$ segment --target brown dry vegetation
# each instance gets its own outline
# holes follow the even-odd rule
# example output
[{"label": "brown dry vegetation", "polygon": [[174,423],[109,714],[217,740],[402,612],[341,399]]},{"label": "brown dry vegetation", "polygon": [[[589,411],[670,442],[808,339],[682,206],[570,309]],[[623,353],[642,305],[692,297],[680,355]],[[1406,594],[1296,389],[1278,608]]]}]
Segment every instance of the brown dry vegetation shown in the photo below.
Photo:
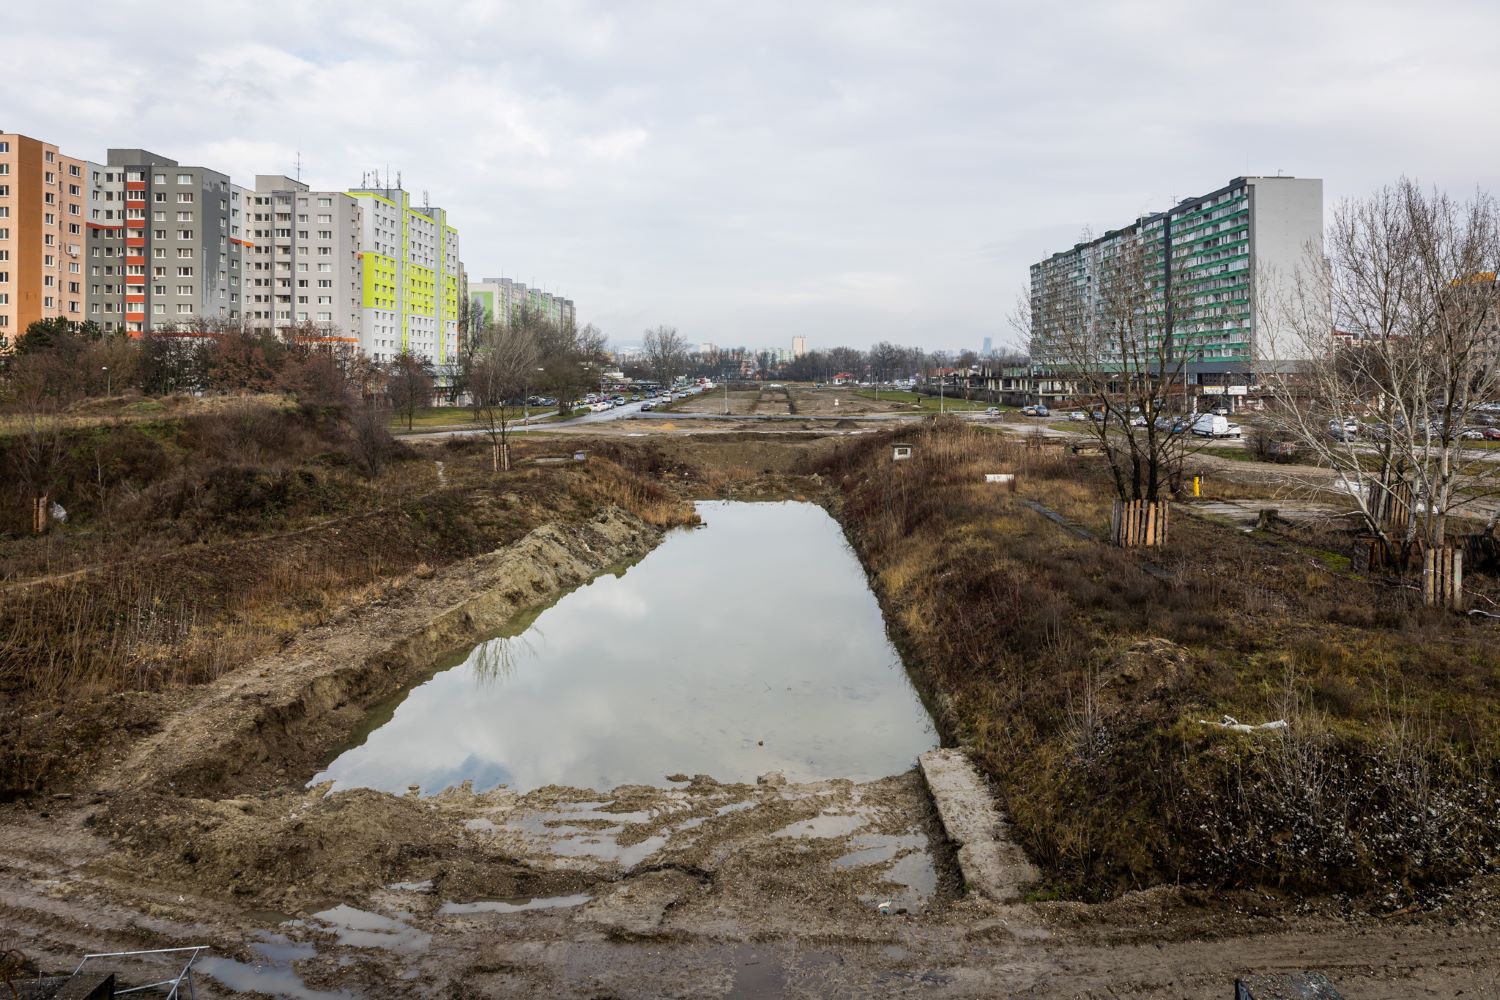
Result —
[{"label": "brown dry vegetation", "polygon": [[[839,483],[842,517],[946,739],[974,746],[990,769],[1024,844],[1050,873],[1050,892],[1089,897],[1166,881],[1275,885],[1306,890],[1397,891],[1403,898],[1492,867],[1500,860],[1500,649],[1494,627],[1420,608],[1412,591],[1348,573],[1329,553],[1282,538],[1276,545],[1209,522],[1178,516],[1168,550],[1147,556],[1076,538],[1018,502],[1032,497],[1097,533],[1107,520],[1108,486],[1099,462],[950,423],[901,434],[916,446],[913,460],[892,464],[889,433],[865,438],[817,468]],[[1201,722],[1225,715],[1251,723],[1286,718],[1291,728],[1281,733],[1236,734]],[[1019,472],[1022,486],[1016,498],[982,482],[984,472]],[[1142,572],[1147,557],[1167,572],[1170,584]]]},{"label": "brown dry vegetation", "polygon": [[[0,797],[67,785],[112,745],[153,729],[178,692],[228,673],[359,602],[372,600],[414,575],[508,544],[545,521],[586,518],[603,506],[617,505],[658,526],[682,524],[692,510],[649,477],[651,457],[621,444],[583,464],[530,464],[531,457],[567,452],[542,440],[517,446],[518,469],[498,476],[490,472],[488,449],[467,440],[415,449],[391,442],[385,470],[369,481],[354,468],[347,424],[340,411],[297,410],[251,404],[182,419],[67,429],[54,495],[67,508],[70,520],[41,538],[22,534],[28,503],[13,480],[0,489],[0,755]],[[0,435],[0,468],[16,441]]]}]

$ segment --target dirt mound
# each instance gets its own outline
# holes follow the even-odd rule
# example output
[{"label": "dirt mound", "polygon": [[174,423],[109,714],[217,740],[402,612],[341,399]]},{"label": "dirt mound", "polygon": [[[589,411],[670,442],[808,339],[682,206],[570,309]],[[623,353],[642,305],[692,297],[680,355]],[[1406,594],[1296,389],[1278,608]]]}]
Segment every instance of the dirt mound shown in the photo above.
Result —
[{"label": "dirt mound", "polygon": [[587,523],[545,524],[509,547],[412,578],[392,595],[300,638],[280,652],[238,670],[210,686],[189,708],[166,721],[159,732],[141,742],[100,787],[118,789],[170,788],[191,795],[229,794],[284,785],[288,775],[310,774],[371,706],[427,672],[445,653],[497,631],[518,612],[540,605],[608,568],[643,556],[660,539],[660,532],[623,510],[608,507]]}]

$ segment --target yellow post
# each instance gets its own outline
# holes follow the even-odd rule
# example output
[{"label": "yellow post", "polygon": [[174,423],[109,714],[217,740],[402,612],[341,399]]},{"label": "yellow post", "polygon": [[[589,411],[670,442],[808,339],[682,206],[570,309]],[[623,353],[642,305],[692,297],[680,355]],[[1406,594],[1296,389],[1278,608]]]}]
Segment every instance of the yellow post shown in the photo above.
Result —
[{"label": "yellow post", "polygon": [[1195,498],[1201,497],[1201,476],[1196,474],[1193,478],[1193,494]]}]

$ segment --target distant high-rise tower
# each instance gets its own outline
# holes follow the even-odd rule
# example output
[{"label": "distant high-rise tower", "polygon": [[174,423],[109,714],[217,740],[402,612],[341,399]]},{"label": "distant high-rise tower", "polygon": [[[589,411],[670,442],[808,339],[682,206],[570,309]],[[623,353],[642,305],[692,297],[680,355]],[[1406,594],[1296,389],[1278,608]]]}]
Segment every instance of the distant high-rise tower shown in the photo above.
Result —
[{"label": "distant high-rise tower", "polygon": [[982,354],[987,357],[992,354],[993,350],[991,337],[984,337],[982,343]]},{"label": "distant high-rise tower", "polygon": [[793,337],[792,342],[792,353],[795,358],[800,358],[806,355],[807,351],[806,342],[806,337],[798,335]]}]

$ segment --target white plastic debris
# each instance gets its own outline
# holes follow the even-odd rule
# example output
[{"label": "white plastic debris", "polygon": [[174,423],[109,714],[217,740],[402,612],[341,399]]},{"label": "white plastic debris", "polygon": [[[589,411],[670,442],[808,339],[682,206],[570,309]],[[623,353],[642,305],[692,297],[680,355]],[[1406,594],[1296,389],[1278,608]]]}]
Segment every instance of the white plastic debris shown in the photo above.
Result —
[{"label": "white plastic debris", "polygon": [[1206,720],[1198,720],[1199,724],[1214,726],[1227,729],[1235,732],[1248,733],[1259,731],[1271,731],[1285,729],[1289,726],[1285,719],[1271,721],[1256,725],[1245,724],[1240,722],[1232,716],[1224,715],[1219,722],[1213,722]]},{"label": "white plastic debris", "polygon": [[52,502],[50,510],[51,518],[61,523],[66,523],[68,519],[68,514],[64,507],[58,503]]}]

